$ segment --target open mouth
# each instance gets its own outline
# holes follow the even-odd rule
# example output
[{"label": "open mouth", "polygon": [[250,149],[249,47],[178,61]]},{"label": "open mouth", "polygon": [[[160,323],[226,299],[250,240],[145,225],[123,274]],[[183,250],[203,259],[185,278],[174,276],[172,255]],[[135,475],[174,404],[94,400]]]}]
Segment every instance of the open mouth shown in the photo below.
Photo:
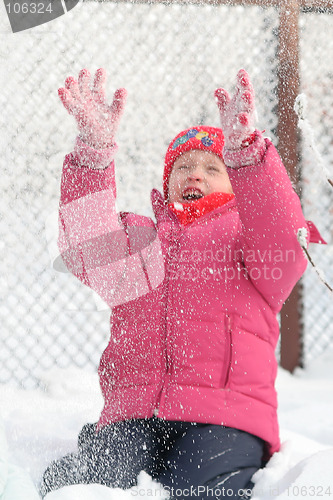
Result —
[{"label": "open mouth", "polygon": [[201,191],[201,190],[194,188],[187,188],[183,193],[183,200],[186,201],[190,201],[197,200],[203,197],[204,195]]}]

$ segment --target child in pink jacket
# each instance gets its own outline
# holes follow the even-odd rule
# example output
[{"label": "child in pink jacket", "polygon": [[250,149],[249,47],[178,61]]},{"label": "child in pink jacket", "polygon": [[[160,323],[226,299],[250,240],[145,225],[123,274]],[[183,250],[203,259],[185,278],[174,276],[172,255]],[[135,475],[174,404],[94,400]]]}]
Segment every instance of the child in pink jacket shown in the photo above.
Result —
[{"label": "child in pink jacket", "polygon": [[50,465],[43,476],[42,493],[70,484],[98,482],[113,487],[129,488],[135,484],[138,473],[143,470],[162,483],[172,499],[199,498],[248,498],[251,494],[251,476],[279,447],[276,395],[274,385],[277,368],[275,352],[279,331],[276,315],[306,267],[306,259],[297,240],[297,230],[306,226],[299,201],[275,148],[254,126],[254,92],[245,70],[238,72],[236,90],[232,99],[223,88],[215,92],[223,129],[203,126],[192,127],[178,134],[168,147],[164,164],[163,195],[155,190],[151,193],[155,220],[130,213],[117,213],[115,207],[114,157],[116,150],[114,136],[124,107],[126,92],[118,89],[111,107],[105,102],[104,91],[105,72],[98,69],[92,91],[89,73],[83,69],[77,82],[72,78],[66,79],[66,88],[58,91],[64,106],[76,118],[80,131],[74,152],[65,158],[61,188],[59,249],[68,269],[84,283],[97,291],[111,309],[111,339],[102,356],[99,368],[100,383],[105,403],[98,423],[85,425],[79,436],[79,450]]}]

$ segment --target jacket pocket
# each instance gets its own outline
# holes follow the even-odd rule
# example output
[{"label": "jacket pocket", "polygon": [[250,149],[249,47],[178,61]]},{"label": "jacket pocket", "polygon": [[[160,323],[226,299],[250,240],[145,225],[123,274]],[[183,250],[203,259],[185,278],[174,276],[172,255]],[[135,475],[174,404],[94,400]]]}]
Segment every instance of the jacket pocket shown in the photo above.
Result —
[{"label": "jacket pocket", "polygon": [[221,388],[225,388],[228,386],[231,368],[232,362],[232,336],[231,319],[229,315],[226,315],[225,320],[225,343],[224,358],[221,376],[220,385]]},{"label": "jacket pocket", "polygon": [[232,365],[228,382],[229,388],[255,399],[276,406],[276,397],[274,389],[274,384],[277,367],[277,363],[275,355],[275,350],[272,344],[255,333],[233,326],[232,339]]}]

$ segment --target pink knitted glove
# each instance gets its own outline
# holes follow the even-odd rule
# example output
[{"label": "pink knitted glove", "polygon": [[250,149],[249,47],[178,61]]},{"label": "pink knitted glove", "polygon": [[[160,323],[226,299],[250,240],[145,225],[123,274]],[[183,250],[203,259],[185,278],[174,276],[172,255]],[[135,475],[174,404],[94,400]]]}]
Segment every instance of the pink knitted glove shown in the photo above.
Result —
[{"label": "pink knitted glove", "polygon": [[72,77],[68,77],[65,82],[65,88],[59,88],[58,93],[60,98],[67,111],[74,116],[78,124],[80,140],[88,146],[96,150],[108,148],[114,146],[114,137],[124,110],[127,93],[125,89],[120,89],[116,90],[111,106],[108,105],[105,98],[105,87],[106,73],[104,69],[98,69],[95,75],[92,89],[90,89],[90,84],[91,76],[87,69],[81,70],[77,81]]},{"label": "pink knitted glove", "polygon": [[247,72],[242,68],[238,73],[235,93],[231,99],[226,90],[220,88],[215,91],[215,96],[220,114],[221,125],[225,138],[225,150],[239,150],[249,145],[251,142],[255,128],[254,125],[256,119],[256,115],[254,101],[254,91]]}]

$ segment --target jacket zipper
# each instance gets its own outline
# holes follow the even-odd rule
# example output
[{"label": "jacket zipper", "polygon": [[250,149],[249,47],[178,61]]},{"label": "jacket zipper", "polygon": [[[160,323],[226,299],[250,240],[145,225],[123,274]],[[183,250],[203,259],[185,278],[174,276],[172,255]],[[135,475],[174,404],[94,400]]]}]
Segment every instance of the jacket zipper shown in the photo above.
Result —
[{"label": "jacket zipper", "polygon": [[224,367],[223,374],[221,382],[221,387],[225,389],[228,384],[231,370],[232,354],[232,338],[231,319],[229,315],[226,315],[226,341],[225,350]]},{"label": "jacket zipper", "polygon": [[[166,370],[165,375],[160,392],[159,392],[157,400],[155,405],[155,409],[153,411],[154,416],[158,417],[159,408],[161,400],[161,396],[163,391],[163,389],[168,381],[169,377],[170,369],[170,363],[168,350],[167,333],[168,328],[167,323],[167,318],[169,307],[169,293],[170,279],[168,274],[167,281],[165,285],[165,295],[166,301],[164,323],[164,328],[165,350],[165,356]],[[167,264],[169,264],[172,259],[172,255],[168,254],[167,259]]]}]

